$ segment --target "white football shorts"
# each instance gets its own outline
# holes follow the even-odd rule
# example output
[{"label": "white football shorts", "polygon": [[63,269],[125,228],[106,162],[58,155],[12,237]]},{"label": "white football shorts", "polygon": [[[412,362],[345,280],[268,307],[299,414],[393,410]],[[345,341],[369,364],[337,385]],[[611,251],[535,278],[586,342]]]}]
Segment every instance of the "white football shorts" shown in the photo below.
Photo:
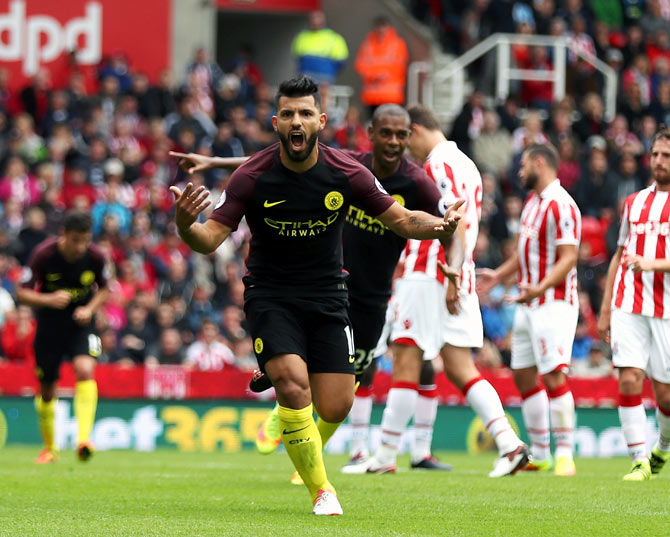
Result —
[{"label": "white football shorts", "polygon": [[568,369],[571,359],[572,348],[578,319],[578,307],[567,302],[561,300],[548,302],[536,307],[530,307],[523,305],[518,305],[515,312],[512,337],[511,369],[522,369],[537,366],[538,372],[543,375],[562,368]]},{"label": "white football shorts", "polygon": [[634,314],[615,309],[611,313],[610,331],[611,335],[612,359],[614,367],[635,367],[643,370],[652,378],[660,382],[670,384],[670,319],[664,319]]},{"label": "white football shorts", "polygon": [[424,352],[424,360],[431,360],[437,356],[445,343],[458,347],[469,348],[480,348],[483,343],[483,328],[478,299],[475,294],[462,293],[460,302],[461,310],[457,315],[450,315],[446,307],[446,288],[432,277],[416,273],[395,281],[393,304],[394,314],[390,340],[393,341],[407,339],[414,341]]}]

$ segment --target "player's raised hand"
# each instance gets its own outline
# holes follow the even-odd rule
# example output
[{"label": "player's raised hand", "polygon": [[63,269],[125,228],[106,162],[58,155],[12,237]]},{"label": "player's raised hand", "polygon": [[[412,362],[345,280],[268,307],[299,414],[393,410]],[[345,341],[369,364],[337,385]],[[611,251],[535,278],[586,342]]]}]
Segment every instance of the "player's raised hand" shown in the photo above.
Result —
[{"label": "player's raised hand", "polygon": [[213,158],[195,153],[182,153],[173,151],[169,151],[169,155],[175,158],[179,159],[179,166],[185,171],[191,175],[195,173],[205,171],[213,168]]},{"label": "player's raised hand", "polygon": [[69,292],[61,289],[48,294],[49,300],[49,307],[56,309],[63,309],[67,307],[70,303],[72,298]]},{"label": "player's raised hand", "polygon": [[480,296],[485,296],[500,282],[500,278],[495,270],[486,268],[481,269],[477,269],[475,273],[476,275],[476,282],[475,287],[476,293]]},{"label": "player's raised hand", "polygon": [[175,204],[176,208],[175,221],[179,229],[188,229],[197,219],[200,213],[206,209],[212,202],[208,199],[210,193],[202,185],[194,189],[193,184],[189,182],[185,187],[183,193],[177,186],[171,186],[170,191],[175,195]]},{"label": "player's raised hand", "polygon": [[462,216],[459,212],[460,207],[465,203],[465,199],[457,199],[447,210],[444,216],[443,223],[439,226],[434,227],[436,231],[445,231],[449,237],[454,233]]}]

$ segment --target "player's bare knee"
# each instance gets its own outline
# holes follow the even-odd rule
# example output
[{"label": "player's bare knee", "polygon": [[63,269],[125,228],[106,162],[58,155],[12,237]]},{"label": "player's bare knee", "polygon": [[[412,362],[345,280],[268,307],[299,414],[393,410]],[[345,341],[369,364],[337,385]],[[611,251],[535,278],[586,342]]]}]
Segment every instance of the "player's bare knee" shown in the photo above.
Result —
[{"label": "player's bare knee", "polygon": [[323,405],[321,408],[317,407],[317,412],[320,418],[329,423],[339,423],[345,420],[351,408],[353,401],[353,396],[350,400],[343,400],[335,402],[330,402],[329,404]]},{"label": "player's bare knee", "polygon": [[627,395],[632,395],[641,394],[643,386],[644,372],[636,368],[623,368],[620,370],[619,383],[619,388],[621,393]]},{"label": "player's bare knee", "polygon": [[543,381],[546,387],[549,392],[553,391],[561,387],[566,382],[567,378],[565,374],[561,371],[554,371],[543,375]]},{"label": "player's bare knee", "polygon": [[303,408],[309,405],[311,401],[311,393],[309,383],[305,382],[301,379],[292,378],[287,376],[281,376],[272,379],[280,404],[286,405],[290,408],[298,409]]}]

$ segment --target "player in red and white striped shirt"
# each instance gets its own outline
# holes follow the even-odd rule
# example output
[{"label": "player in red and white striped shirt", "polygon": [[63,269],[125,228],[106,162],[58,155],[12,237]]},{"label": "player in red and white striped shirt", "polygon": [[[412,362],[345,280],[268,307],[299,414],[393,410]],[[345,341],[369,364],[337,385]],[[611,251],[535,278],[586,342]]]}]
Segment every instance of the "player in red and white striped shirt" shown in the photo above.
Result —
[{"label": "player in red and white striped shirt", "polygon": [[[417,406],[420,376],[423,361],[442,355],[446,375],[465,395],[469,403],[478,414],[497,444],[500,456],[489,476],[498,477],[514,473],[528,461],[528,450],[510,426],[496,390],[480,374],[472,360],[472,347],[482,347],[483,337],[482,320],[475,288],[473,252],[478,233],[482,192],[481,177],[474,163],[442,134],[437,118],[429,109],[416,105],[408,110],[413,125],[409,144],[410,150],[415,157],[424,161],[427,173],[436,183],[447,203],[462,199],[466,200],[460,212],[464,215],[457,229],[458,240],[453,240],[446,257],[451,269],[461,273],[459,286],[452,285],[443,273],[446,268],[444,248],[438,240],[409,241],[405,251],[403,275],[394,283],[394,319],[390,338],[393,343],[393,380],[383,415],[381,445],[373,457],[361,464],[345,467],[345,473],[382,472],[395,471],[395,459],[401,436]],[[424,431],[432,429],[438,404],[435,399],[430,420],[421,421],[415,416],[415,442],[412,459],[426,455],[417,451],[417,444],[425,450],[430,450],[430,438]]]},{"label": "player in red and white striped shirt", "polygon": [[[515,382],[523,397],[522,410],[526,427],[529,433],[533,460],[526,469],[549,470],[552,465],[549,443],[549,414],[556,445],[556,463],[554,471],[557,475],[574,475],[575,467],[572,456],[575,412],[573,396],[566,381],[578,316],[576,266],[581,230],[581,215],[574,201],[556,178],[558,156],[554,148],[548,145],[531,145],[522,155],[520,174],[524,187],[531,190],[521,215],[521,230],[518,238],[516,254],[495,270],[485,269],[478,272],[478,291],[484,294],[499,282],[518,271],[520,292],[513,300],[520,304],[515,313],[511,361]],[[542,376],[546,390],[538,384],[537,373]]]},{"label": "player in red and white striped shirt", "polygon": [[[657,133],[651,148],[650,166],[654,185],[628,196],[625,202],[622,215],[617,249],[610,263],[598,326],[603,340],[611,339],[613,365],[619,368],[619,387],[620,391],[619,416],[633,464],[631,471],[624,476],[624,480],[642,481],[659,472],[670,456],[670,193],[670,129],[666,128]],[[659,438],[648,458],[645,438],[646,416],[641,396],[645,371],[650,376],[658,405],[656,414],[660,433]]]}]

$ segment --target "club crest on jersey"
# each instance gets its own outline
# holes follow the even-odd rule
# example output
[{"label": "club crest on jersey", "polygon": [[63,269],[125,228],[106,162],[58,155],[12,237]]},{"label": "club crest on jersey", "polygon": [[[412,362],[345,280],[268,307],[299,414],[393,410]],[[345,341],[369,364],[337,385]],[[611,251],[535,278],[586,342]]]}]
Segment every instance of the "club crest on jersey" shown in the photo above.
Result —
[{"label": "club crest on jersey", "polygon": [[254,349],[257,354],[261,354],[263,350],[263,341],[260,337],[255,339],[254,344]]},{"label": "club crest on jersey", "polygon": [[89,270],[85,271],[81,274],[80,279],[81,284],[87,286],[92,284],[95,280],[95,273],[92,271]]},{"label": "club crest on jersey", "polygon": [[398,202],[401,206],[405,207],[405,200],[403,196],[399,194],[393,194],[391,197]]},{"label": "club crest on jersey", "polygon": [[332,211],[337,210],[342,207],[344,199],[343,195],[336,191],[330,191],[325,197],[324,201],[326,208]]}]

